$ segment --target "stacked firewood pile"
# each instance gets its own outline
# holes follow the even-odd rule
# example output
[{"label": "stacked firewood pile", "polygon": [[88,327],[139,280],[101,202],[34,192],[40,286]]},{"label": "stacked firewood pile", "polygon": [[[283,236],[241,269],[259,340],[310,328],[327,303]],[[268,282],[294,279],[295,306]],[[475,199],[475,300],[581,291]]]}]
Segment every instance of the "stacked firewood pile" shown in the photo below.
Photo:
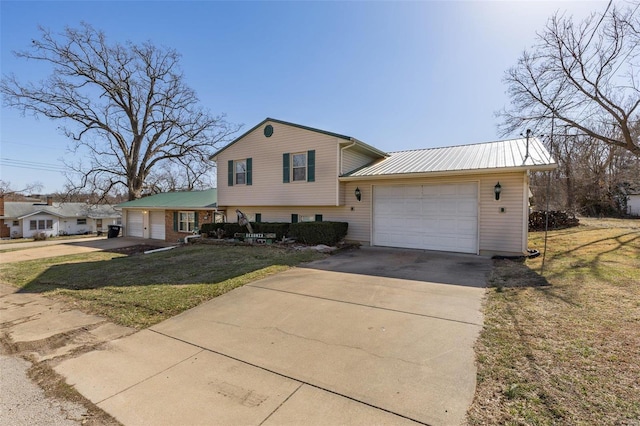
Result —
[{"label": "stacked firewood pile", "polygon": [[[563,211],[548,211],[548,229],[559,229],[578,226],[579,221],[575,216]],[[529,216],[529,231],[540,231],[545,229],[546,217],[547,212],[543,211],[532,211]]]}]

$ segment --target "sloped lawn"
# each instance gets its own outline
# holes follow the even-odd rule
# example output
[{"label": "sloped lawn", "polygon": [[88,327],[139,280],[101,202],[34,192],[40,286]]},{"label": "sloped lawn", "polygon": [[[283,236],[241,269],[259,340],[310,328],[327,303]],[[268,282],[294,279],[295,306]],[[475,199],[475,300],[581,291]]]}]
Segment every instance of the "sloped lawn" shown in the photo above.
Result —
[{"label": "sloped lawn", "polygon": [[19,287],[21,292],[36,292],[66,299],[74,308],[104,316],[116,323],[141,329],[150,326],[245,284],[302,263],[326,257],[313,251],[292,251],[266,246],[247,247],[243,246],[228,247],[200,245],[194,245],[147,255],[126,256],[118,253],[100,252],[27,261],[0,265],[0,281]]},{"label": "sloped lawn", "polygon": [[[476,345],[478,365],[478,385],[475,400],[469,412],[469,424],[527,424],[640,425],[640,220],[592,220],[586,219],[581,226],[549,233],[544,275],[540,277],[542,258],[528,260],[525,264],[508,261],[495,261],[485,308],[485,326]],[[543,248],[544,233],[530,233],[530,248]]]}]

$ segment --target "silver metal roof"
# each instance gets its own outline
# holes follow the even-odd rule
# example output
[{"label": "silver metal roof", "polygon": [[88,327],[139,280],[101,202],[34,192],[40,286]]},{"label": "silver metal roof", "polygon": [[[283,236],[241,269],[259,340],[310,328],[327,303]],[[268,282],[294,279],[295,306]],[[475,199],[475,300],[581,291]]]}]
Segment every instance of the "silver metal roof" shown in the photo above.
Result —
[{"label": "silver metal roof", "polygon": [[388,158],[382,159],[362,168],[344,175],[343,178],[361,178],[433,173],[497,171],[507,171],[507,169],[534,170],[550,170],[556,168],[556,163],[540,140],[536,138],[529,138],[528,155],[526,138],[468,145],[426,149],[392,152]]}]

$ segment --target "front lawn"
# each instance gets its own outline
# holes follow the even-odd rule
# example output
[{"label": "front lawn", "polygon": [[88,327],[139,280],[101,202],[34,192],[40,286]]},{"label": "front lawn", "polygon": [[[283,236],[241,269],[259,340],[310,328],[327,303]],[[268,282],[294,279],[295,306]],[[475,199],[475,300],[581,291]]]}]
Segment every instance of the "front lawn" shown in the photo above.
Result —
[{"label": "front lawn", "polygon": [[[640,424],[640,220],[591,220],[587,219],[578,227],[549,233],[544,275],[540,277],[542,258],[528,260],[525,264],[509,261],[495,261],[485,307],[485,326],[476,345],[478,368],[478,383],[475,400],[469,412],[470,424],[520,424],[543,425],[551,424],[618,425]],[[530,248],[543,249],[544,232],[530,233]]]},{"label": "front lawn", "polygon": [[192,245],[154,254],[131,256],[107,252],[99,252],[42,259],[0,265],[0,281],[19,287],[22,292],[36,292],[66,298],[76,309],[104,316],[116,323],[137,328],[144,328],[150,326],[242,285],[305,262],[319,259],[325,256],[312,251],[293,251],[267,246],[226,246]]}]

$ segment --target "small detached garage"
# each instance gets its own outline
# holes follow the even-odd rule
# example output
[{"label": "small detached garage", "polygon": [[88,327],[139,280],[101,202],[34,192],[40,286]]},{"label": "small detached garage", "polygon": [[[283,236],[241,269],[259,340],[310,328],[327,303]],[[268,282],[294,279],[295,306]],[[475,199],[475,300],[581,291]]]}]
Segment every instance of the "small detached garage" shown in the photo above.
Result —
[{"label": "small detached garage", "polygon": [[188,191],[163,193],[149,196],[119,204],[118,207],[122,208],[123,236],[162,240],[169,242],[179,242],[186,236],[196,233],[202,224],[222,220],[217,208],[217,189],[199,191]]}]

